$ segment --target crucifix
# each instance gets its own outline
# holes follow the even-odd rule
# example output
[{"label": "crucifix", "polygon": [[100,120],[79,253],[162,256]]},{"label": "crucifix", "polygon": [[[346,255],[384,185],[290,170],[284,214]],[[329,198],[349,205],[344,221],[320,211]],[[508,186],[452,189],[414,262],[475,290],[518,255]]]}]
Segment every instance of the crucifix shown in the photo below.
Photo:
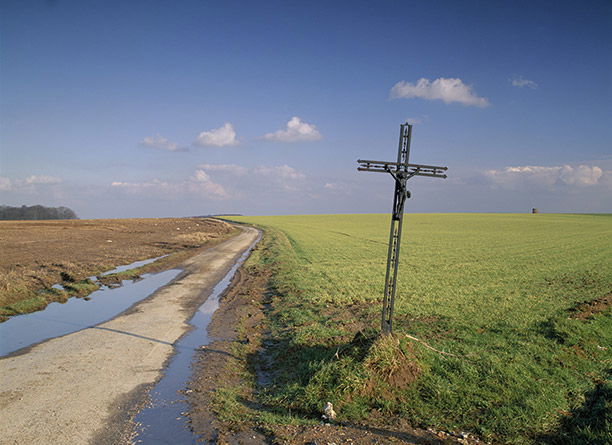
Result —
[{"label": "crucifix", "polygon": [[407,180],[415,176],[424,176],[440,178],[446,178],[447,167],[443,167],[409,163],[410,146],[412,133],[412,124],[405,123],[400,125],[400,133],[397,162],[365,160],[358,160],[358,171],[363,171],[389,173],[395,179],[395,189],[391,223],[384,291],[382,314],[381,329],[384,334],[390,334],[392,330],[393,315],[399,260],[402,226],[405,200],[411,196],[406,187]]}]

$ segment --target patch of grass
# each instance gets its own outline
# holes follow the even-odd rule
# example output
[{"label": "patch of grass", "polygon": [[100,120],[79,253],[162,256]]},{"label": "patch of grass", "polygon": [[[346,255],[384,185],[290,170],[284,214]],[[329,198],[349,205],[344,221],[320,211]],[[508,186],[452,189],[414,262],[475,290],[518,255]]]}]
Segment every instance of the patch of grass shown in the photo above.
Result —
[{"label": "patch of grass", "polygon": [[239,387],[223,387],[216,390],[213,399],[213,409],[215,413],[222,421],[230,423],[237,423],[248,419],[252,416],[250,410],[241,402],[243,389]]},{"label": "patch of grass", "polygon": [[17,302],[10,305],[4,306],[1,310],[1,314],[5,316],[10,316],[14,315],[23,314],[36,311],[43,308],[48,304],[44,297],[38,296],[26,300],[22,300]]},{"label": "patch of grass", "polygon": [[599,382],[594,388],[585,394],[584,402],[582,406],[576,409],[573,413],[563,418],[561,424],[562,428],[558,432],[540,437],[541,442],[552,444],[565,444],[580,445],[604,443],[608,443],[611,438],[610,431],[612,431],[612,382],[609,377],[606,381]]},{"label": "patch of grass", "polygon": [[64,288],[70,296],[84,297],[95,291],[99,289],[99,286],[95,283],[88,279],[77,281],[73,281],[69,283],[64,283]]},{"label": "patch of grass", "polygon": [[[267,348],[274,360],[274,383],[261,394],[263,403],[303,414],[305,418],[317,418],[325,401],[334,402],[340,420],[367,420],[372,410],[409,419],[415,425],[455,431],[469,431],[487,439],[511,443],[537,442],[544,435],[568,430],[568,419],[593,419],[596,408],[610,416],[610,404],[584,404],[598,387],[612,366],[612,318],[608,309],[583,320],[568,318],[575,305],[600,298],[612,291],[612,217],[583,215],[446,214],[442,215],[406,215],[396,306],[396,340],[388,344],[375,339],[360,345],[355,343],[356,331],[378,330],[380,305],[385,269],[389,217],[385,215],[354,215],[239,217],[234,219],[266,227],[268,247],[251,260],[274,271],[270,287],[275,296],[266,322],[271,333]],[[611,434],[609,422],[598,425],[576,420],[571,423],[600,441]],[[439,354],[402,334],[415,336],[434,348],[454,355]],[[413,370],[409,375],[397,375],[399,368]]]}]

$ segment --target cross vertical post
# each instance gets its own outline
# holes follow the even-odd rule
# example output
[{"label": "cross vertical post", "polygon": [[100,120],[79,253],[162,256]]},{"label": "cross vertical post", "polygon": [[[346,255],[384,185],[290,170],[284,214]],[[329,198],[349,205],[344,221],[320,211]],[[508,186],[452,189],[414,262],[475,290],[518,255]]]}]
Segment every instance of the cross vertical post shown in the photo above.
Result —
[{"label": "cross vertical post", "polygon": [[358,160],[358,171],[382,172],[391,174],[395,181],[395,188],[391,222],[386,270],[381,323],[381,331],[385,334],[391,334],[393,327],[393,317],[398,271],[405,200],[411,197],[410,193],[406,188],[407,181],[414,176],[425,176],[441,178],[446,178],[447,167],[443,167],[409,163],[410,148],[412,133],[412,124],[405,123],[400,125],[400,133],[397,162]]}]

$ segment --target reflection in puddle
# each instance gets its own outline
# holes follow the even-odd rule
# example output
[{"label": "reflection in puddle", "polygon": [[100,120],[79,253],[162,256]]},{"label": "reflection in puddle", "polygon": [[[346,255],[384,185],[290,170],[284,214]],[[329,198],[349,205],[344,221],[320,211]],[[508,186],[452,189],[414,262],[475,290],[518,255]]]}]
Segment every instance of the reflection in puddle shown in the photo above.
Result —
[{"label": "reflection in puddle", "polygon": [[213,314],[219,306],[219,297],[228,286],[235,272],[248,256],[260,238],[261,234],[242,255],[225,276],[214,288],[208,298],[199,308],[189,322],[194,328],[182,337],[174,344],[175,354],[172,358],[161,379],[150,392],[151,404],[137,414],[134,420],[137,425],[137,435],[134,443],[159,444],[165,443],[172,444],[196,444],[196,438],[187,424],[186,414],[188,407],[185,396],[178,392],[184,390],[191,375],[191,366],[196,348],[209,343],[207,329]]},{"label": "reflection in puddle", "polygon": [[[138,268],[151,263],[157,260],[168,256],[168,254],[161,256],[144,260],[134,262],[130,264],[116,267],[117,268],[105,272],[100,274],[99,276],[105,276],[126,271],[132,269]],[[90,279],[93,278],[95,279],[97,277],[90,277]]]},{"label": "reflection in puddle", "polygon": [[90,301],[78,298],[71,298],[65,303],[50,303],[44,310],[28,314],[15,316],[0,324],[0,357],[45,340],[65,335],[96,325],[109,320],[150,295],[160,288],[176,278],[181,271],[177,269],[172,269],[156,274],[144,274],[140,281],[123,281],[122,287],[101,289],[89,294]]}]

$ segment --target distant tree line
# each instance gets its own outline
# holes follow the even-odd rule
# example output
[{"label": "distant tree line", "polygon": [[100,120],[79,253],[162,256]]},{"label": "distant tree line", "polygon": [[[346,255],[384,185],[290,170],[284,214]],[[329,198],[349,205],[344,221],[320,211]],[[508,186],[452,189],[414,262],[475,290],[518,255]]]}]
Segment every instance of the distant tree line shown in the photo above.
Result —
[{"label": "distant tree line", "polygon": [[66,207],[45,207],[40,205],[15,207],[0,205],[0,220],[39,220],[62,219],[78,219],[78,218],[74,211]]}]

